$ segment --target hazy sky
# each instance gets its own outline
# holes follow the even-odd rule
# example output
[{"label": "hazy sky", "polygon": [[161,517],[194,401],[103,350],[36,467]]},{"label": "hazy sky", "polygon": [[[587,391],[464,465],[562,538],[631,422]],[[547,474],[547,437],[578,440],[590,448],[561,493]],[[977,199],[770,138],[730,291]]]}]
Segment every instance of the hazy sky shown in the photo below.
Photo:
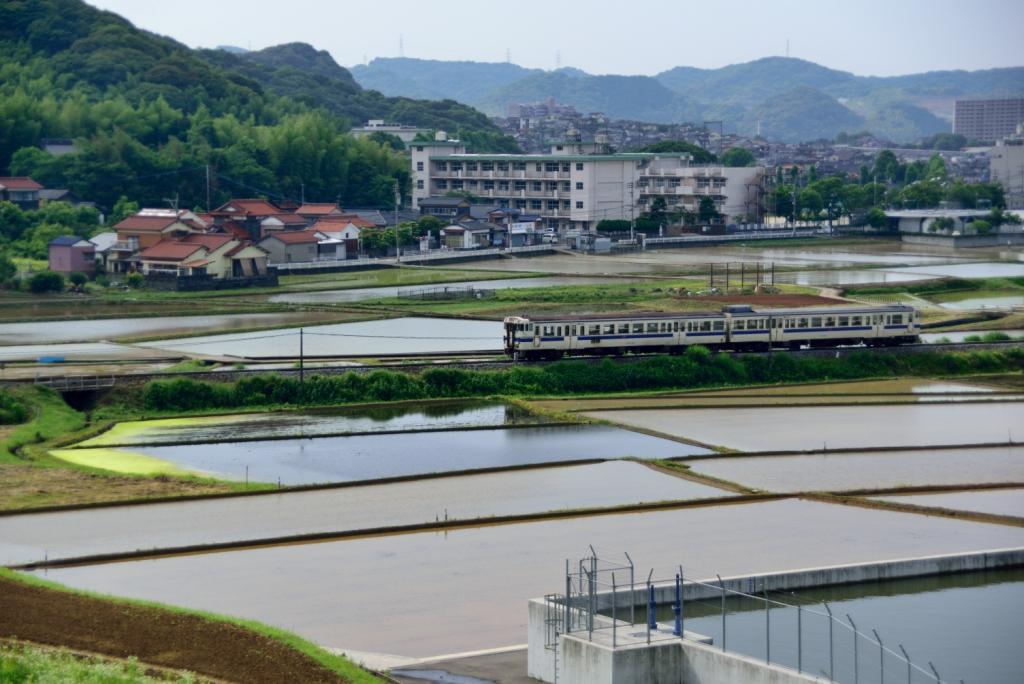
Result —
[{"label": "hazy sky", "polygon": [[400,39],[407,57],[450,60],[505,61],[507,49],[513,62],[529,67],[554,68],[557,62],[593,73],[652,74],[678,65],[714,67],[785,53],[788,37],[790,55],[862,75],[892,75],[942,69],[976,69],[1024,65],[1021,30],[1024,25],[1024,0],[746,0],[644,0],[639,2],[602,0],[515,0],[509,3],[486,0],[362,0],[358,2],[316,0],[91,0],[92,4],[121,14],[138,26],[171,37],[195,48],[226,44],[255,49],[298,40],[329,51],[340,64],[350,66],[378,56],[398,56]]}]

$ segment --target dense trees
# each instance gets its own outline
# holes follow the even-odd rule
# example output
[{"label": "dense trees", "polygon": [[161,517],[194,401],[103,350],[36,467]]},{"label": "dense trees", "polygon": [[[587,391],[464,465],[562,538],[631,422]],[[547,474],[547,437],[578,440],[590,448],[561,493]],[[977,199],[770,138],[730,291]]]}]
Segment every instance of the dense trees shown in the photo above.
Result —
[{"label": "dense trees", "polygon": [[693,162],[697,164],[705,164],[717,161],[717,157],[712,153],[701,147],[683,140],[664,140],[639,148],[638,152],[661,153],[687,153],[693,155]]},{"label": "dense trees", "polygon": [[742,147],[734,147],[725,151],[722,156],[722,164],[727,167],[744,167],[753,166],[755,162],[755,158],[751,151]]}]

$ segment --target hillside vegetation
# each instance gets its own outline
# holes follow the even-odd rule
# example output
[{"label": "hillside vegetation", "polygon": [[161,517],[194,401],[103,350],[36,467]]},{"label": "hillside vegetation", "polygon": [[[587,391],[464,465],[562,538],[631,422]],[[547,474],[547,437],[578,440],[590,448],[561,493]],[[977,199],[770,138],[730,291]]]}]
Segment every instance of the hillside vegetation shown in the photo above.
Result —
[{"label": "hillside vegetation", "polygon": [[[407,123],[497,136],[497,131],[481,113],[454,102],[428,102],[388,97],[364,89],[326,54],[304,45],[288,45],[243,55],[219,51],[194,51],[174,41],[138,29],[119,16],[96,9],[78,0],[42,0],[0,4],[0,174],[29,175],[49,187],[66,187],[109,212],[121,194],[146,205],[164,205],[163,198],[179,195],[183,206],[206,205],[206,165],[211,168],[211,206],[237,195],[298,199],[304,190],[306,199],[366,206],[390,206],[395,179],[408,190],[408,162],[390,147],[346,135],[351,125],[367,118],[397,118]],[[44,136],[74,138],[79,152],[55,158],[36,147]]]}]

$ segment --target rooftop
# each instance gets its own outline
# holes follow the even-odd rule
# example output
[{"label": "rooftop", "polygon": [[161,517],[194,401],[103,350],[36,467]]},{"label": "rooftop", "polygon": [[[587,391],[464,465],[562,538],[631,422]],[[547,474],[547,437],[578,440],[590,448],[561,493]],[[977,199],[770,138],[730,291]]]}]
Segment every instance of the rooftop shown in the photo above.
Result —
[{"label": "rooftop", "polygon": [[142,260],[171,261],[182,261],[192,256],[201,251],[206,251],[205,246],[170,240],[162,240],[155,245],[142,251],[139,255]]},{"label": "rooftop", "polygon": [[55,238],[48,243],[49,246],[72,246],[82,242],[92,245],[82,237],[75,235],[63,235]]},{"label": "rooftop", "polygon": [[0,177],[0,189],[19,190],[40,190],[44,187],[29,177]]},{"label": "rooftop", "polygon": [[275,239],[285,244],[298,244],[317,243],[321,239],[315,231],[284,231],[282,232],[275,232],[265,238],[264,241],[272,239]]}]

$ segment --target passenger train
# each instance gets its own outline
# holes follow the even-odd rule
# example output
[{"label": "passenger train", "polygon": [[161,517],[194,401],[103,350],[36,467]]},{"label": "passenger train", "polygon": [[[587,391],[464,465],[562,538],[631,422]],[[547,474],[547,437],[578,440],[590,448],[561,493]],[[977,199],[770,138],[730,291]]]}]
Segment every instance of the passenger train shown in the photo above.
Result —
[{"label": "passenger train", "polygon": [[565,356],[663,352],[678,353],[690,346],[699,345],[718,350],[754,351],[774,348],[831,347],[852,345],[889,346],[919,341],[920,314],[910,306],[835,307],[758,310],[750,306],[730,305],[717,312],[695,313],[636,313],[628,315],[596,315],[549,317],[512,316],[504,318],[504,351],[512,359],[555,359]]}]

